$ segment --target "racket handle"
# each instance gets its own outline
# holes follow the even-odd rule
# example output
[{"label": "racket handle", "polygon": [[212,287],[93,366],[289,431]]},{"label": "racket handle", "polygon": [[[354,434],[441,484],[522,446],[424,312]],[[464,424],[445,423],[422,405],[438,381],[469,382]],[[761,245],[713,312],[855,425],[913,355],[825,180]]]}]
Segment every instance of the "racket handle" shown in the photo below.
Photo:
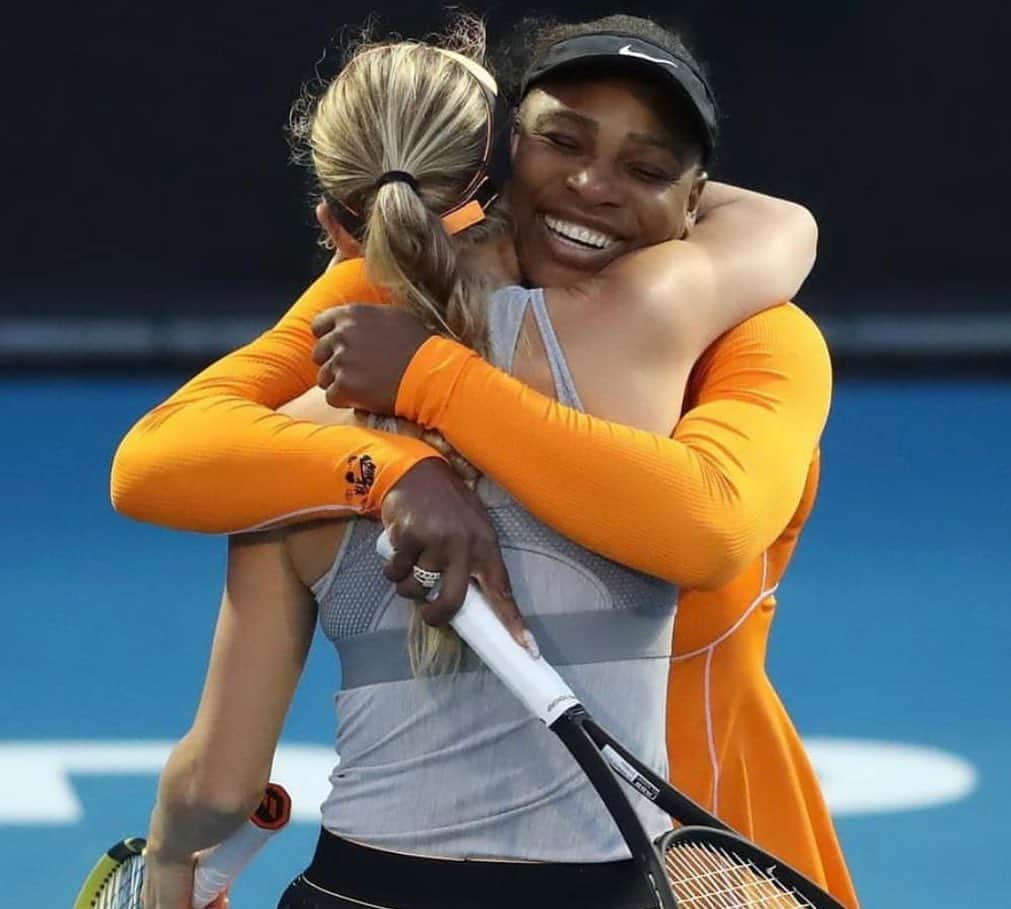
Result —
[{"label": "racket handle", "polygon": [[240,873],[265,844],[289,822],[291,806],[289,794],[279,785],[271,782],[267,788],[260,805],[248,821],[225,841],[198,854],[194,875],[192,909],[204,909],[222,893],[228,889]]},{"label": "racket handle", "polygon": [[[568,709],[580,703],[570,688],[551,665],[542,657],[536,657],[518,644],[504,626],[476,585],[471,582],[462,605],[450,623],[460,636],[477,654],[482,661],[536,717],[549,726]],[[385,530],[377,541],[376,550],[385,561],[393,557],[394,550]]]}]

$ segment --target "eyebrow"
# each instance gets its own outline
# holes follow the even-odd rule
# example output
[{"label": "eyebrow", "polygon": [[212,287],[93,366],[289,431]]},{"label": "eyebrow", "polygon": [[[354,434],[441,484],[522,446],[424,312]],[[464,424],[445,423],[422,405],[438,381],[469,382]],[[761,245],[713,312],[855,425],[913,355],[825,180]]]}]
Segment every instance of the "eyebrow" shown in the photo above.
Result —
[{"label": "eyebrow", "polygon": [[560,119],[571,121],[575,125],[590,129],[595,132],[598,128],[597,122],[593,119],[564,108],[563,107],[539,113],[535,119],[534,124],[534,129],[540,129],[547,125],[549,121]]},{"label": "eyebrow", "polygon": [[631,140],[639,143],[658,147],[669,152],[677,158],[677,153],[673,143],[670,139],[666,139],[662,137],[651,134],[637,133],[630,133],[626,136]]},{"label": "eyebrow", "polygon": [[[557,119],[567,120],[578,126],[589,129],[595,132],[599,129],[598,123],[594,120],[569,109],[561,108],[539,113],[535,119],[534,126],[535,130],[543,129],[550,121]],[[677,151],[672,141],[653,134],[643,133],[627,133],[626,138],[634,142],[659,148],[671,154],[680,161]]]}]

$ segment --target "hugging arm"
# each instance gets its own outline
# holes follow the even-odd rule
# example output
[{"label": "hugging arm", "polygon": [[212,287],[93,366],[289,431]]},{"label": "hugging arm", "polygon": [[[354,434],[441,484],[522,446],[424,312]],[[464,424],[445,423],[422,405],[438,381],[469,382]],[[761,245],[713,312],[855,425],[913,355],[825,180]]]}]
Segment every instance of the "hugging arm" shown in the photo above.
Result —
[{"label": "hugging arm", "polygon": [[662,339],[666,344],[681,344],[681,349],[700,353],[721,334],[758,312],[793,298],[811,272],[817,254],[818,228],[811,212],[802,205],[725,184],[709,182],[702,193],[698,223],[685,239],[654,245],[618,259],[598,275],[585,282],[583,302],[613,310],[616,298],[629,303],[637,315],[652,316],[653,326],[665,332]]},{"label": "hugging arm", "polygon": [[[673,440],[577,414],[528,389],[445,339],[430,339],[411,363],[404,384],[415,386],[402,415],[439,430],[469,461],[493,476],[550,525],[574,539],[621,562],[685,583],[714,584],[766,539],[801,484],[799,461],[810,458],[827,409],[829,376],[827,356],[818,331],[791,308],[800,338],[761,331],[769,313],[732,332],[717,345],[735,370],[702,370],[702,409],[683,422]],[[348,508],[374,511],[388,491],[420,459],[438,454],[422,442],[355,427],[317,427],[271,411],[313,384],[311,320],[330,306],[355,299],[378,299],[359,262],[346,262],[322,276],[273,331],[216,364],[139,422],[120,446],[112,475],[116,508],[139,519],[183,529],[225,532]],[[368,457],[378,467],[370,487],[347,467]],[[760,426],[774,415],[769,435],[732,423],[742,414],[755,414]],[[783,459],[769,457],[768,448],[780,440],[794,446]],[[517,459],[508,439],[523,439],[527,456]],[[743,443],[747,470],[736,452]],[[625,532],[610,532],[617,517]]]},{"label": "hugging arm", "polygon": [[313,318],[323,309],[351,300],[380,300],[378,292],[367,280],[361,260],[339,264],[317,280],[278,324],[259,338],[208,367],[144,417],[129,431],[117,450],[111,473],[111,498],[116,511],[135,519],[179,529],[229,534],[287,521],[344,513],[375,512],[391,487],[417,462],[440,454],[421,441],[355,426],[317,426],[273,411],[315,384],[316,370],[311,358],[314,341],[310,326]]},{"label": "hugging arm", "polygon": [[[669,251],[677,264],[677,255],[699,259],[699,270],[651,266],[651,304],[659,306],[676,296],[688,317],[678,325],[703,349],[726,331],[760,311],[794,298],[813,268],[817,255],[818,226],[811,212],[802,205],[733,186],[710,181],[702,195],[699,222],[683,243]],[[664,276],[674,284],[665,288]]]},{"label": "hugging arm", "polygon": [[[798,503],[827,417],[831,391],[831,367],[825,342],[814,323],[796,307],[786,304],[759,314],[723,336],[700,361],[693,376],[692,406],[668,438],[584,414],[536,392],[453,341],[432,337],[420,348],[404,376],[397,399],[397,414],[439,431],[471,464],[493,477],[535,514],[573,541],[631,567],[691,588],[715,588],[737,574],[784,530]],[[523,439],[522,458],[518,458],[510,439]]]},{"label": "hugging arm", "polygon": [[668,435],[678,417],[682,389],[691,366],[719,336],[759,312],[791,299],[806,279],[815,261],[818,231],[810,212],[800,205],[731,186],[710,182],[702,193],[699,223],[685,240],[670,241],[623,256],[594,277],[568,289],[550,289],[546,300],[586,409],[595,415]]}]

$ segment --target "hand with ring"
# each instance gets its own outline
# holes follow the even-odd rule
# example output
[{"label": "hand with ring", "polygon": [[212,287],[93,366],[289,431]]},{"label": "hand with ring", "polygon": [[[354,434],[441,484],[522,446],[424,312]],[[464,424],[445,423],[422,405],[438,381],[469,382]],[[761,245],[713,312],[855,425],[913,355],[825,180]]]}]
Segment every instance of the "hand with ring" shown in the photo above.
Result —
[{"label": "hand with ring", "polygon": [[442,575],[441,571],[429,571],[419,567],[418,565],[414,565],[412,569],[412,574],[419,584],[427,590],[430,590],[436,587],[440,580]]},{"label": "hand with ring", "polygon": [[386,495],[381,508],[381,517],[396,553],[384,568],[384,575],[396,584],[399,595],[417,602],[423,618],[428,624],[436,626],[447,624],[463,603],[471,578],[476,580],[502,622],[520,645],[535,653],[536,647],[513,597],[507,570],[487,511],[476,493],[441,459],[430,458],[421,461],[404,474]]}]

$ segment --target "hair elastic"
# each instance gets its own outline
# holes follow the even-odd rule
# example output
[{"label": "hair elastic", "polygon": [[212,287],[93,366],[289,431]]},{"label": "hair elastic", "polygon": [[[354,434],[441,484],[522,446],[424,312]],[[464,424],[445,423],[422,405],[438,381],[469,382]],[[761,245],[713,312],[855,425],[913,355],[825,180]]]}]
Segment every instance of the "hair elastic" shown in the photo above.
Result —
[{"label": "hair elastic", "polygon": [[388,183],[401,182],[408,184],[416,194],[420,194],[419,186],[415,177],[406,171],[396,170],[391,170],[384,173],[378,178],[374,184],[374,188],[377,190]]}]

